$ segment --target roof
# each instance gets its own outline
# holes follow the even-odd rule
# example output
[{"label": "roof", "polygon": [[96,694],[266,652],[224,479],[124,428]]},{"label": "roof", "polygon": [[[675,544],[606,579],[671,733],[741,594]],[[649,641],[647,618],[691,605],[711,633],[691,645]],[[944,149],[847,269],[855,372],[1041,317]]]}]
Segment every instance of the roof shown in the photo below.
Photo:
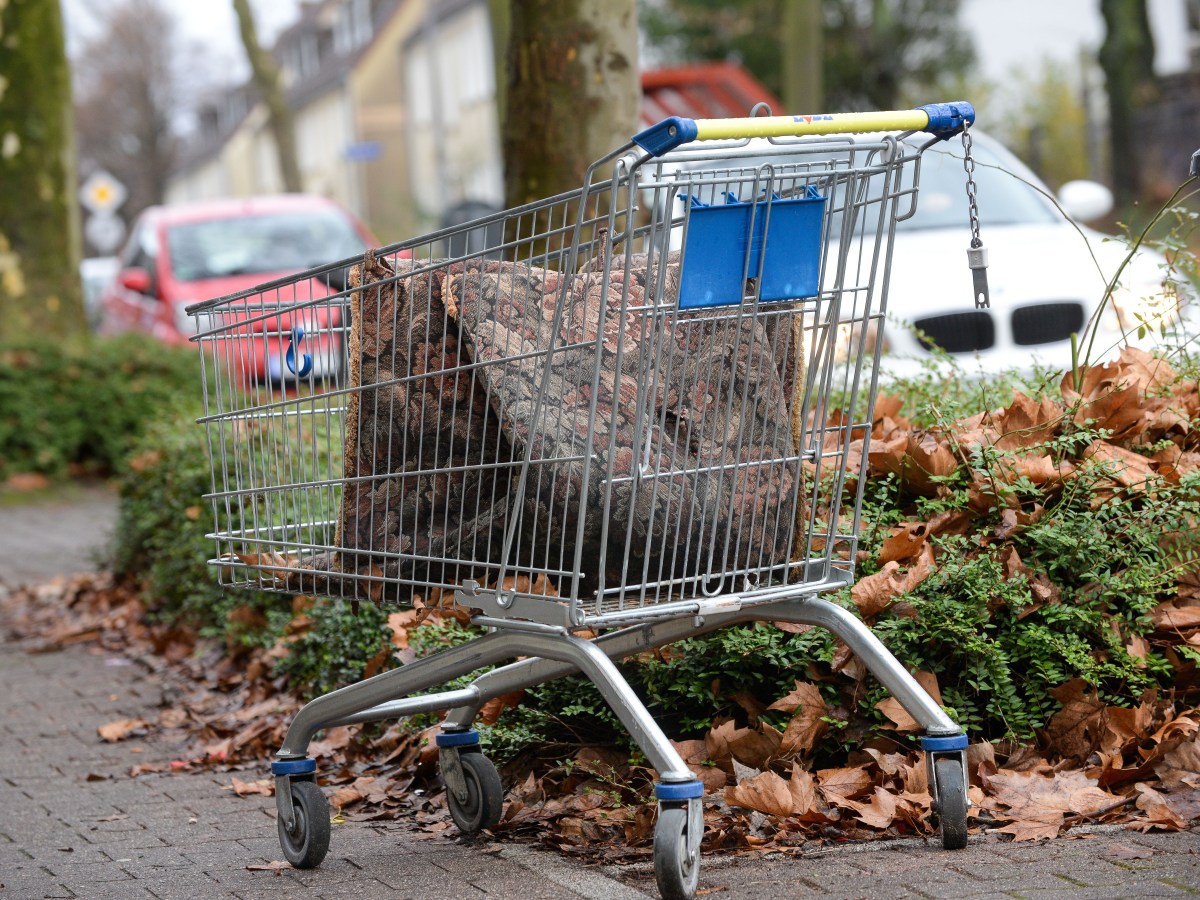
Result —
[{"label": "roof", "polygon": [[767,102],[775,113],[782,112],[782,104],[765,86],[739,65],[729,62],[708,62],[642,72],[643,100],[641,114],[642,126],[650,126],[672,115],[690,118],[727,118],[748,116],[756,102]]}]

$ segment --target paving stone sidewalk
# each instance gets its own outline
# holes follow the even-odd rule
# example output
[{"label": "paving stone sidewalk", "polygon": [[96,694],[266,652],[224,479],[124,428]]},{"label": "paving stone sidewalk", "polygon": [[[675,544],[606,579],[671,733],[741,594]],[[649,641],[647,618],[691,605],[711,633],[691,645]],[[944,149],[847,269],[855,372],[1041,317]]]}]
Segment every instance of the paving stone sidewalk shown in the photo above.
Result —
[{"label": "paving stone sidewalk", "polygon": [[[271,797],[233,795],[228,774],[202,773],[127,775],[132,764],[168,761],[185,752],[167,736],[105,744],[95,729],[117,718],[154,718],[163,694],[157,679],[135,663],[81,646],[53,654],[30,655],[11,645],[0,645],[0,802],[7,813],[0,823],[0,898],[392,898],[631,898],[657,895],[648,866],[597,869],[527,846],[414,834],[401,823],[335,825],[329,855],[318,871],[250,871],[280,859]],[[1148,835],[1105,829],[1042,844],[1013,844],[980,838],[958,853],[941,852],[932,842],[898,841],[814,850],[797,859],[704,858],[701,893],[732,898],[820,896],[849,898],[902,897],[1095,898],[1200,896],[1200,834]],[[0,506],[0,579],[13,582],[8,562],[33,523],[56,522],[54,529],[41,530],[40,563],[24,563],[24,580],[76,571],[82,534],[99,542],[112,521],[112,497],[52,508]]]}]

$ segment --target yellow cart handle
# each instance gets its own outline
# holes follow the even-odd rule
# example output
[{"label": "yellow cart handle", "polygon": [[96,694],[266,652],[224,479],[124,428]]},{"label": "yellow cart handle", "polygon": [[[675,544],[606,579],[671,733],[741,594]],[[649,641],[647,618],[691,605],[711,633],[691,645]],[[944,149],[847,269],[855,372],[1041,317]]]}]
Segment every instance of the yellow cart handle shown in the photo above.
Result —
[{"label": "yellow cart handle", "polygon": [[683,144],[698,140],[715,140],[893,131],[925,131],[941,136],[948,136],[975,122],[975,110],[967,100],[948,103],[931,104],[908,110],[833,114],[713,119],[693,119],[675,116],[669,117],[633,136],[632,141],[653,156],[659,156]]}]

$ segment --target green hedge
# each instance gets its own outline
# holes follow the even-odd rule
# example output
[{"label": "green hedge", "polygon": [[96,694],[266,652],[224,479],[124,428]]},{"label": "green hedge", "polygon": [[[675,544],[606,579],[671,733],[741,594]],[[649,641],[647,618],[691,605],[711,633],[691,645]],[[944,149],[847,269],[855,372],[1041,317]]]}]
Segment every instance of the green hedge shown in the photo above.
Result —
[{"label": "green hedge", "polygon": [[165,410],[189,401],[198,402],[200,370],[198,355],[193,348],[173,348],[139,335],[95,340],[85,345],[64,345],[38,339],[0,345],[0,480],[17,473],[39,473],[55,479],[74,474],[108,476],[120,471],[137,436]]}]

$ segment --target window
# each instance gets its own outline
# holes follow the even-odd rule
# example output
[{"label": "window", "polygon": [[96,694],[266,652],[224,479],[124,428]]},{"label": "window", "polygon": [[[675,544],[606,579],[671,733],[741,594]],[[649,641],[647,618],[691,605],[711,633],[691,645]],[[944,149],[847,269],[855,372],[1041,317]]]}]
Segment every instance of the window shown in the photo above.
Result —
[{"label": "window", "polygon": [[333,209],[272,214],[184,223],[169,227],[166,238],[175,279],[186,282],[244,274],[294,272],[341,259],[362,252],[365,243],[346,219]]}]

